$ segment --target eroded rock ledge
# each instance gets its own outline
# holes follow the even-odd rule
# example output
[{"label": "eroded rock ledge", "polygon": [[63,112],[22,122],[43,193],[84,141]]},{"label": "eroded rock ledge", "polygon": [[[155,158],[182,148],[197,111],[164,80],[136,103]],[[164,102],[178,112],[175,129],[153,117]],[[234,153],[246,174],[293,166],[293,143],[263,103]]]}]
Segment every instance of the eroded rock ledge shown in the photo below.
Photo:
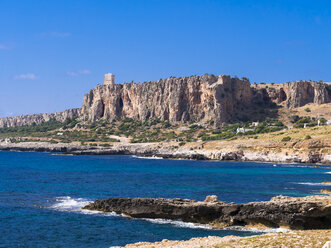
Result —
[{"label": "eroded rock ledge", "polygon": [[277,228],[278,227],[286,227],[292,229],[327,229],[331,228],[331,196],[314,196],[297,198],[291,197],[278,196],[273,198],[267,202],[253,202],[245,204],[241,204],[227,203],[213,199],[206,200],[203,202],[185,199],[141,198],[111,198],[102,200],[98,200],[84,207],[84,209],[101,211],[106,212],[114,212],[137,218],[152,218],[179,219],[185,222],[189,222],[207,224],[220,228],[231,226],[261,226]]}]

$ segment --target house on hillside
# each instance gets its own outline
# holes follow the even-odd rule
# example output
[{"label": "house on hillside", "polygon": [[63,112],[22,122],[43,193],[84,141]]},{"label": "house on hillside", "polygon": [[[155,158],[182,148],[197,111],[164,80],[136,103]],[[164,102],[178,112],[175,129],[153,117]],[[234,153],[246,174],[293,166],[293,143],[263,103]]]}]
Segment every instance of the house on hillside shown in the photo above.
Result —
[{"label": "house on hillside", "polygon": [[248,131],[254,131],[254,129],[250,128],[244,128],[246,127],[240,128],[238,127],[236,131],[237,135],[239,133],[246,133]]}]

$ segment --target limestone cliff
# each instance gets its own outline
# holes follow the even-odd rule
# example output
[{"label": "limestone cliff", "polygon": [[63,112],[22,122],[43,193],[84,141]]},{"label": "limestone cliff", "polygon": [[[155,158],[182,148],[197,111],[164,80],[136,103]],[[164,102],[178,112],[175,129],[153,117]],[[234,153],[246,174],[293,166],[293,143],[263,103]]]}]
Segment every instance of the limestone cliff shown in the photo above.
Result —
[{"label": "limestone cliff", "polygon": [[172,122],[183,122],[191,120],[200,121],[207,121],[212,120],[217,124],[224,122],[228,122],[244,113],[246,108],[251,105],[252,95],[249,81],[223,75],[219,76],[207,75],[202,76],[197,76],[174,78],[173,77],[163,80],[141,83],[130,83],[110,85],[99,85],[95,89],[90,91],[84,98],[82,112],[86,120],[93,121],[101,118],[110,121],[125,118],[131,118],[144,121],[144,120],[155,117]]},{"label": "limestone cliff", "polygon": [[331,98],[329,95],[327,88],[327,84],[321,82],[309,81],[295,81],[282,84],[269,85],[265,85],[253,86],[252,87],[257,94],[260,94],[260,98],[263,98],[263,101],[272,101],[278,104],[280,104],[287,108],[295,108],[303,106],[309,103],[322,104],[330,102]]},{"label": "limestone cliff", "polygon": [[192,120],[197,121],[206,121],[213,120],[216,125],[226,122],[234,122],[246,119],[256,118],[257,109],[267,109],[278,104],[287,108],[294,108],[302,106],[308,103],[314,103],[319,104],[328,103],[330,99],[325,83],[309,81],[299,81],[282,84],[270,85],[251,85],[247,79],[232,78],[224,75],[219,76],[209,75],[203,76],[196,76],[175,78],[173,77],[163,80],[141,83],[131,83],[107,85],[99,85],[95,89],[90,91],[84,98],[82,112],[85,120],[92,121],[102,119],[110,121],[125,118],[131,118],[143,121],[149,118],[159,118],[162,120],[168,120],[173,123],[178,122],[183,122]]},{"label": "limestone cliff", "polygon": [[43,122],[46,122],[52,119],[54,119],[60,122],[64,122],[67,118],[71,119],[80,115],[81,110],[80,108],[77,108],[73,109],[69,109],[62,112],[51,113],[37,114],[29,115],[25,115],[10,117],[4,117],[0,118],[0,128],[3,127],[14,127],[19,126],[32,125],[33,123],[40,124]]}]

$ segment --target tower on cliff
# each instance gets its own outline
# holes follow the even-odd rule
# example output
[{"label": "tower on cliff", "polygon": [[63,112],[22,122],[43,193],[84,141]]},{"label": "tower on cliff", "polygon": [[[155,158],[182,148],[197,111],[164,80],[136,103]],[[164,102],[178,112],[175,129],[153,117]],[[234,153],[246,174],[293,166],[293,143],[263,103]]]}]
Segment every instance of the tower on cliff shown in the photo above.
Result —
[{"label": "tower on cliff", "polygon": [[114,85],[115,81],[115,76],[111,73],[107,73],[109,74],[105,74],[104,77],[104,84],[107,85]]}]

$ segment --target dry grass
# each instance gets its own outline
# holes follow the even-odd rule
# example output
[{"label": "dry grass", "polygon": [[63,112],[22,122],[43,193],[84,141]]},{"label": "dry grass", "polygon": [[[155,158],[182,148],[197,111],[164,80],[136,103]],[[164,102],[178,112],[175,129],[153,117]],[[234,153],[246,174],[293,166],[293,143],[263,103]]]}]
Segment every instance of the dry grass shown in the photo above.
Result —
[{"label": "dry grass", "polygon": [[174,241],[164,240],[160,242],[151,243],[149,242],[142,242],[134,244],[125,245],[126,248],[132,248],[136,247],[143,248],[177,248],[181,247],[186,248],[257,248],[293,248],[297,247],[304,248],[321,248],[327,241],[331,240],[331,230],[309,230],[307,231],[291,231],[283,233],[270,233],[258,236],[246,237],[243,238],[234,236],[218,237],[213,237],[195,238],[185,241]]},{"label": "dry grass", "polygon": [[[279,119],[284,123],[288,125],[291,125],[290,121],[290,117],[294,115],[302,116],[307,116],[319,119],[323,117],[324,118],[328,120],[331,120],[331,103],[323,104],[319,105],[311,103],[298,108],[293,109],[281,108],[278,113],[279,115]],[[311,112],[308,112],[304,109],[306,109],[309,108]]]},{"label": "dry grass", "polygon": [[[306,149],[321,148],[321,153],[330,153],[331,149],[331,125],[327,125],[329,126],[311,127],[297,129],[283,130],[277,132],[255,135],[238,137],[237,139],[233,140],[211,141],[206,143],[204,146],[205,149],[222,149],[231,148],[254,149],[252,150],[264,148],[270,149],[273,148]],[[292,139],[287,142],[283,142],[282,139],[288,136]],[[307,135],[311,137],[307,140]],[[317,143],[321,144],[323,145],[317,145]]]},{"label": "dry grass", "polygon": [[315,230],[313,231],[299,231],[284,233],[274,233],[270,234],[239,239],[240,240],[234,240],[216,245],[215,248],[221,248],[225,247],[232,248],[251,248],[255,247],[276,248],[293,248],[297,247],[304,248],[321,248],[325,243],[331,239],[331,230]]}]

